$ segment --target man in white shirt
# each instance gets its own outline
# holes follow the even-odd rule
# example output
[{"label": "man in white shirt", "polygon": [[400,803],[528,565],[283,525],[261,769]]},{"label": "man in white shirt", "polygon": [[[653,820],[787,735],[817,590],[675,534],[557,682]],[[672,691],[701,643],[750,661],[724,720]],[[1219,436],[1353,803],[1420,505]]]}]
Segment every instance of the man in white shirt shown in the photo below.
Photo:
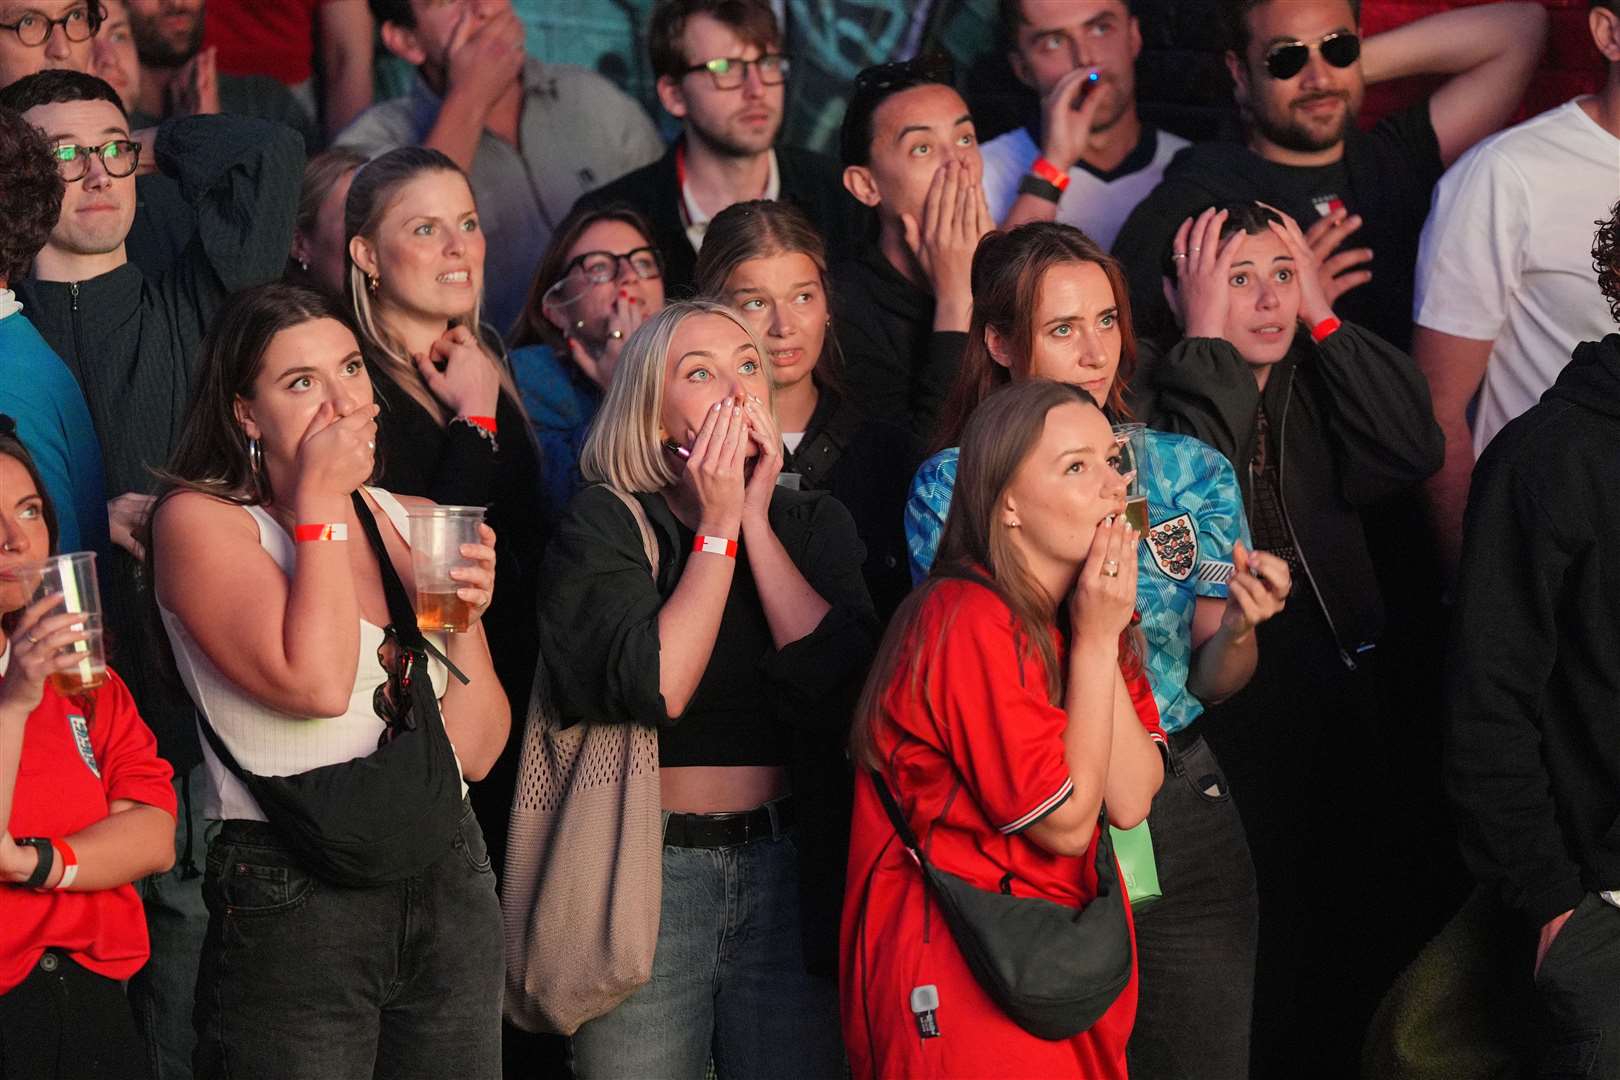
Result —
[{"label": "man in white shirt", "polygon": [[1502,426],[1536,403],[1568,361],[1576,343],[1601,339],[1614,328],[1592,264],[1590,240],[1596,221],[1606,218],[1620,191],[1620,0],[1593,0],[1588,22],[1594,41],[1609,65],[1606,86],[1599,94],[1573,100],[1480,143],[1456,163],[1440,182],[1421,243],[1416,275],[1413,354],[1430,383],[1435,415],[1447,439],[1445,465],[1426,485],[1430,513],[1448,570],[1456,566],[1461,541],[1463,513],[1475,460]]},{"label": "man in white shirt", "polygon": [[992,215],[1005,228],[1033,220],[1056,220],[1078,227],[1105,249],[1110,248],[1123,222],[1138,203],[1157,186],[1168,163],[1188,142],[1142,123],[1137,113],[1134,67],[1142,46],[1140,29],[1127,0],[1000,0],[1001,22],[1013,49],[1008,58],[1017,77],[1042,97],[1041,131],[1020,128],[1004,134],[982,146],[985,196]]}]

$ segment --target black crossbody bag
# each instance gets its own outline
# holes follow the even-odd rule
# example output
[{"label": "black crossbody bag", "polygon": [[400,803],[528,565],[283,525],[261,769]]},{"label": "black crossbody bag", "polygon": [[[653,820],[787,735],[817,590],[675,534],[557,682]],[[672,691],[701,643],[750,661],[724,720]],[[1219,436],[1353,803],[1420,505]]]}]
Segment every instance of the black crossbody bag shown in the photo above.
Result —
[{"label": "black crossbody bag", "polygon": [[983,990],[1012,1020],[1029,1033],[1045,1040],[1065,1040],[1086,1031],[1109,1009],[1129,982],[1134,964],[1125,893],[1119,880],[1106,818],[1094,844],[1098,888],[1096,898],[1079,910],[1053,901],[988,891],[931,864],[883,779],[874,770],[872,780],[898,836],[917,864],[935,896],[961,954]]},{"label": "black crossbody bag", "polygon": [[399,648],[396,692],[404,695],[397,720],[390,723],[385,742],[370,755],[288,776],[262,776],[243,770],[200,709],[201,731],[224,766],[249,790],[271,825],[307,870],[324,880],[343,887],[369,887],[403,879],[423,872],[449,850],[462,814],[461,778],[428,672],[429,651],[440,658],[460,681],[468,680],[424,638],[371,511],[358,491],[352,495],[358,517],[378,561],[391,622],[387,630]]}]

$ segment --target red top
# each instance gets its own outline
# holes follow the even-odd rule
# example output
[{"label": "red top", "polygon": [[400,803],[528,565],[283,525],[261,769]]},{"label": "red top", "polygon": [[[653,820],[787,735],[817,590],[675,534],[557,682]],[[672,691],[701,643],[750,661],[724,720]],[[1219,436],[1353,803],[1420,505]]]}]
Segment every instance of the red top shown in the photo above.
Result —
[{"label": "red top", "polygon": [[333,0],[209,0],[205,9],[204,45],[218,47],[217,66],[220,73],[235,75],[268,75],[288,86],[295,86],[311,78],[314,71],[315,19],[317,9]]},{"label": "red top", "polygon": [[[938,583],[919,614],[916,639],[930,646],[918,660],[914,678],[902,671],[881,698],[884,723],[876,738],[884,774],[930,857],[939,867],[993,892],[1007,879],[1014,895],[1037,896],[1080,907],[1096,894],[1095,856],[1068,857],[1051,854],[1019,834],[1066,800],[1073,789],[1062,743],[1068,715],[1049,702],[1038,653],[1020,659],[1011,612],[989,589],[963,580]],[[1127,1043],[1138,1001],[1135,975],[1109,1011],[1087,1031],[1067,1041],[1045,1041],[1027,1033],[1001,1011],[980,988],[927,894],[923,878],[896,835],[864,769],[857,783],[841,941],[841,997],[845,1038],[855,1076],[1085,1077],[1125,1080]],[[922,1038],[909,1003],[913,987],[937,986],[939,1037]],[[1164,739],[1147,679],[1138,670],[1126,679],[1143,726],[1157,739]]]},{"label": "red top", "polygon": [[[64,698],[47,685],[41,705],[28,716],[9,828],[12,836],[68,837],[106,817],[113,800],[128,799],[176,814],[171,765],[157,756],[155,739],[140,717],[126,685],[110,670],[108,682],[94,692],[92,716],[74,699]],[[84,967],[113,979],[126,980],[143,966],[150,952],[142,904],[132,884],[95,892],[61,891],[40,892],[0,883],[0,995],[8,992],[25,979],[47,946],[63,950]]]}]

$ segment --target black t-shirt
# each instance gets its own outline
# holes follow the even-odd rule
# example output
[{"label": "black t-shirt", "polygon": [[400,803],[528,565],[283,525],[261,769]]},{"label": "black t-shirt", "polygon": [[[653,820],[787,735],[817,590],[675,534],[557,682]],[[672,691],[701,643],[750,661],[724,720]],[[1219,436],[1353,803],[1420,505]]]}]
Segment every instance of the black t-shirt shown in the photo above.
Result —
[{"label": "black t-shirt", "polygon": [[1411,340],[1414,272],[1419,240],[1435,185],[1444,170],[1427,100],[1381,121],[1369,132],[1353,131],[1346,139],[1341,161],[1320,167],[1293,167],[1270,162],[1237,143],[1199,143],[1181,152],[1167,168],[1163,182],[1130,216],[1115,243],[1114,253],[1126,267],[1139,333],[1171,340],[1177,335],[1162,290],[1162,267],[1181,222],[1212,206],[1263,200],[1294,217],[1303,230],[1341,206],[1365,219],[1364,225],[1346,239],[1340,250],[1368,247],[1374,252],[1372,281],[1344,294],[1334,306],[1340,318],[1366,326],[1398,348],[1407,350]]}]

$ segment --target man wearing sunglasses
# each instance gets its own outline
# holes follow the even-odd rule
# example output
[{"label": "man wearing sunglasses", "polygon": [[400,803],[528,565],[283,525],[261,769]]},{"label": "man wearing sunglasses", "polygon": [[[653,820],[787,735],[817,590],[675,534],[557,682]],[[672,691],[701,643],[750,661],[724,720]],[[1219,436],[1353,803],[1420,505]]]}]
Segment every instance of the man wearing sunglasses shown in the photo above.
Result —
[{"label": "man wearing sunglasses", "polygon": [[582,194],[656,158],[664,146],[643,108],[606,78],[585,68],[545,63],[526,54],[523,25],[508,0],[367,0],[386,49],[416,68],[418,77],[408,95],[371,106],[334,140],[371,158],[399,146],[421,145],[442,151],[468,174],[487,241],[485,261],[485,319],[505,333],[522,313],[528,285],[557,225]]},{"label": "man wearing sunglasses", "polygon": [[1535,404],[1564,368],[1575,342],[1599,340],[1614,329],[1585,241],[1595,221],[1606,216],[1620,183],[1620,0],[1591,0],[1587,24],[1594,44],[1609,66],[1606,83],[1599,93],[1570,101],[1476,146],[1441,181],[1422,240],[1417,266],[1413,355],[1430,382],[1436,418],[1447,435],[1446,463],[1427,486],[1430,514],[1448,572],[1460,556],[1463,513],[1475,459],[1507,422]]},{"label": "man wearing sunglasses", "polygon": [[[1339,317],[1369,328],[1402,349],[1410,344],[1413,267],[1433,188],[1444,168],[1513,114],[1541,54],[1548,17],[1539,3],[1484,4],[1445,11],[1362,41],[1357,0],[1221,0],[1229,50],[1225,55],[1244,127],[1245,143],[1204,143],[1187,150],[1166,170],[1164,182],[1128,218],[1113,249],[1128,271],[1139,329],[1151,335],[1173,333],[1160,270],[1175,232],[1184,221],[1211,206],[1262,200],[1298,220],[1325,270],[1327,290]],[[1431,97],[1363,132],[1355,125],[1368,84],[1417,75],[1445,77]]]},{"label": "man wearing sunglasses", "polygon": [[865,215],[843,192],[836,164],[821,155],[775,144],[783,121],[791,59],[783,54],[781,33],[770,5],[762,0],[664,0],[653,10],[648,29],[650,59],[664,110],[682,122],[682,134],[660,160],[626,175],[582,199],[580,206],[595,208],[623,202],[647,214],[665,262],[665,284],[671,295],[682,295],[692,287],[697,256],[708,222],[720,211],[738,202],[763,198],[795,201],[824,232],[830,252],[842,250],[858,236]]},{"label": "man wearing sunglasses", "polygon": [[[59,215],[27,279],[12,283],[28,317],[78,380],[100,442],[112,546],[101,551],[100,574],[110,646],[181,790],[182,804],[200,809],[203,801],[185,796],[201,757],[191,699],[162,674],[167,663],[149,633],[141,535],[159,470],[169,461],[191,389],[197,347],[212,316],[232,292],[277,279],[285,267],[304,162],[303,141],[291,128],[236,116],[191,116],[162,124],[153,141],[155,164],[189,200],[194,232],[167,274],[154,275],[128,261],[126,243],[137,209],[136,171],[147,151],[132,136],[119,94],[103,80],[74,70],[47,70],[0,89],[0,101],[43,132],[65,190]],[[172,872],[145,880],[141,886],[154,942],[153,957],[132,994],[146,1030],[155,1032],[161,1077],[189,1077],[192,993],[206,920],[196,869],[182,857]],[[176,849],[201,857],[200,819],[181,814]]]}]

